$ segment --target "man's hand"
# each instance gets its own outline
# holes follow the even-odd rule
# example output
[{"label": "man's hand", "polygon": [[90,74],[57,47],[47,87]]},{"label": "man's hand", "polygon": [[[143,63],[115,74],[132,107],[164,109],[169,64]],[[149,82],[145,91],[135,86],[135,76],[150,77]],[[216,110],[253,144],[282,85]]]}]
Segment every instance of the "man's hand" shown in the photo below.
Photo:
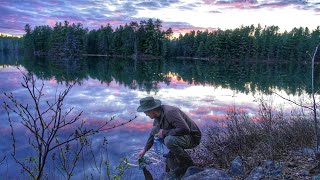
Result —
[{"label": "man's hand", "polygon": [[163,139],[164,138],[163,129],[160,129],[158,135],[159,138]]},{"label": "man's hand", "polygon": [[138,154],[139,158],[140,158],[144,156],[146,152],[144,151],[146,150],[142,150],[139,152],[139,156]]}]

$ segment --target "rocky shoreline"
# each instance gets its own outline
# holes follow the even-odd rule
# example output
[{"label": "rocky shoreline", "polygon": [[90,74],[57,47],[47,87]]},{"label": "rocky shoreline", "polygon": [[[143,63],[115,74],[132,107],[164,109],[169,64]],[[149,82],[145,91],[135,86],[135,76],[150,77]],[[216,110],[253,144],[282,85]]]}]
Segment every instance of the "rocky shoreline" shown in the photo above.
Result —
[{"label": "rocky shoreline", "polygon": [[[253,180],[276,179],[284,179],[293,180],[297,179],[314,180],[320,180],[320,166],[318,162],[315,157],[315,151],[310,148],[304,148],[284,154],[282,158],[278,160],[261,160],[261,163],[256,165],[252,170],[246,169],[246,161],[249,159],[238,156],[230,163],[229,169],[220,169],[216,167],[199,167],[195,166],[189,167],[185,174],[181,179],[184,180],[200,180],[213,179],[230,180],[234,179],[239,180]],[[174,178],[165,173],[161,179],[168,180],[173,180]]]}]

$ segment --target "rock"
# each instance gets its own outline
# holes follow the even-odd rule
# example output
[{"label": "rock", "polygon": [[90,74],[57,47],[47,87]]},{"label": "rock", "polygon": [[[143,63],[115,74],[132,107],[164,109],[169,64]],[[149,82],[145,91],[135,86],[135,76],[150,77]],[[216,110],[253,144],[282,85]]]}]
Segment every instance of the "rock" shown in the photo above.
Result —
[{"label": "rock", "polygon": [[298,167],[298,165],[297,164],[293,162],[289,162],[287,165],[287,167],[292,168]]},{"label": "rock", "polygon": [[309,170],[309,174],[313,175],[318,174],[320,173],[320,167],[318,163],[317,165],[316,165],[310,169]]},{"label": "rock", "polygon": [[309,176],[310,175],[309,171],[305,170],[301,170],[297,173],[299,173],[299,176]]},{"label": "rock", "polygon": [[231,162],[231,166],[229,171],[232,176],[242,176],[244,173],[244,169],[241,157],[239,156],[238,156]]},{"label": "rock", "polygon": [[316,176],[314,176],[313,175],[312,180],[320,180],[320,174]]},{"label": "rock", "polygon": [[279,163],[275,164],[274,161],[268,160],[265,163],[266,172],[266,176],[272,179],[273,178],[277,178],[281,176],[282,176],[282,167],[283,167],[282,163]]},{"label": "rock", "polygon": [[227,175],[226,172],[212,168],[208,168],[198,173],[192,175],[182,179],[185,180],[211,180],[215,179],[224,180],[232,180],[232,178]]},{"label": "rock", "polygon": [[[159,178],[159,179],[163,179],[164,180],[168,173],[164,172],[166,173],[161,174]],[[145,177],[145,179],[146,179],[146,178]]]},{"label": "rock", "polygon": [[250,175],[244,180],[260,180],[264,178],[264,171],[262,167],[259,166],[255,168],[251,171]]},{"label": "rock", "polygon": [[192,175],[200,172],[204,170],[205,169],[194,166],[191,166],[193,167],[189,167],[183,177],[184,178],[185,178]]},{"label": "rock", "polygon": [[315,152],[313,149],[309,148],[303,148],[302,151],[303,156],[312,156]]},{"label": "rock", "polygon": [[273,169],[275,166],[274,161],[270,160],[266,160],[268,161],[265,161],[265,165],[266,169]]},{"label": "rock", "polygon": [[165,180],[176,180],[176,179],[173,174],[169,173],[164,173],[160,178],[160,179]]}]

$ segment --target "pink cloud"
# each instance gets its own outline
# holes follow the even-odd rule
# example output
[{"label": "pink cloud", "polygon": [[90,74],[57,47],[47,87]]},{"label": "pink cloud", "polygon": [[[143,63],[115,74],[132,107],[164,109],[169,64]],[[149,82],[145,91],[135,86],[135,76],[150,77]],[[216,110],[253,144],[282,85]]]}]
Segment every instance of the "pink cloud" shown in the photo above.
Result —
[{"label": "pink cloud", "polygon": [[240,8],[245,7],[249,7],[257,4],[254,2],[247,1],[237,2],[229,2],[221,1],[216,3],[215,4],[215,5],[222,6],[236,7]]},{"label": "pink cloud", "polygon": [[48,3],[50,3],[52,5],[59,5],[61,3],[59,1],[53,0],[52,1],[48,1]]},{"label": "pink cloud", "polygon": [[130,123],[125,125],[125,126],[127,129],[131,129],[141,131],[150,130],[152,128],[153,124],[152,122],[148,122],[141,124],[142,123],[137,124],[139,123]]},{"label": "pink cloud", "polygon": [[56,85],[57,83],[56,79],[54,77],[49,80],[49,84]]},{"label": "pink cloud", "polygon": [[204,119],[209,120],[215,121],[216,120],[221,121],[222,120],[226,120],[226,115],[220,115],[212,114],[208,114],[204,116]]},{"label": "pink cloud", "polygon": [[47,24],[51,26],[54,26],[56,23],[56,21],[52,19],[48,19],[50,20],[47,20]]},{"label": "pink cloud", "polygon": [[0,133],[4,135],[7,134],[11,133],[11,129],[9,128],[2,127],[1,129],[0,127]]}]

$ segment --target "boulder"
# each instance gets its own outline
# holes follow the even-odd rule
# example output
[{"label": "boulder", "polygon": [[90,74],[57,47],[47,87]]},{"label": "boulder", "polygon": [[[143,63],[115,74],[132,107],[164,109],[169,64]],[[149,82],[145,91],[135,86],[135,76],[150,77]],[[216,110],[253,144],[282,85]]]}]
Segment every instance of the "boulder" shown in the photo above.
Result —
[{"label": "boulder", "polygon": [[187,177],[183,178],[183,180],[211,180],[215,179],[224,180],[232,180],[232,178],[228,176],[226,172],[212,168],[207,168],[200,172]]},{"label": "boulder", "polygon": [[266,177],[273,179],[274,178],[278,178],[282,176],[283,175],[282,171],[283,167],[283,165],[280,161],[280,163],[275,163],[275,162],[271,160],[267,160],[265,163],[265,169]]},{"label": "boulder", "polygon": [[244,168],[241,157],[239,156],[238,156],[231,162],[231,166],[229,171],[232,177],[233,176],[243,176],[244,174]]},{"label": "boulder", "polygon": [[189,167],[183,177],[184,178],[188,177],[189,176],[193,175],[200,172],[204,170],[205,169],[194,166],[190,166],[192,167]]},{"label": "boulder", "polygon": [[259,166],[255,168],[251,171],[250,175],[244,180],[260,180],[264,178],[264,169],[261,167]]},{"label": "boulder", "polygon": [[302,155],[305,156],[313,156],[315,152],[314,149],[308,148],[303,148],[302,151]]},{"label": "boulder", "polygon": [[320,174],[316,176],[314,176],[313,175],[312,180],[320,180]]}]

